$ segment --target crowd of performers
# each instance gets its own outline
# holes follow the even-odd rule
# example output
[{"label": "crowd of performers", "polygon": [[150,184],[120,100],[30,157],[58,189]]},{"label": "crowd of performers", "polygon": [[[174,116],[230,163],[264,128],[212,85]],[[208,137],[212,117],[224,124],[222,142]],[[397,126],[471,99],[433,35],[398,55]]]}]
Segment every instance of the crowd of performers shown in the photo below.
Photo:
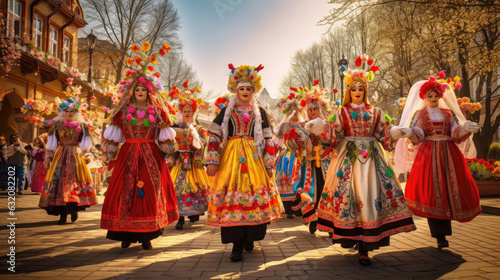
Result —
[{"label": "crowd of performers", "polygon": [[[291,87],[289,95],[279,101],[283,117],[274,132],[269,114],[259,106],[256,95],[262,90],[261,66],[229,66],[228,90],[232,93],[218,99],[215,104],[216,116],[209,128],[205,129],[195,123],[194,117],[204,101],[193,97],[193,90],[186,81],[183,89],[174,87],[167,95],[149,63],[153,60],[138,51],[142,59],[129,62],[130,68],[120,84],[120,99],[107,120],[107,126],[103,134],[103,165],[112,171],[102,207],[101,228],[107,229],[107,238],[120,241],[123,249],[138,241],[145,250],[152,249],[151,240],[160,236],[167,225],[177,221],[174,229],[183,230],[186,216],[191,222],[199,221],[199,217],[206,214],[206,224],[221,228],[221,243],[232,243],[231,261],[242,261],[243,251],[252,252],[255,241],[265,239],[268,224],[278,220],[284,212],[287,218],[301,217],[312,235],[318,230],[328,232],[333,243],[345,248],[357,248],[360,265],[370,265],[368,252],[390,244],[390,237],[395,234],[417,230],[411,215],[427,217],[432,236],[440,248],[449,246],[446,236],[451,234],[451,221],[468,222],[481,212],[477,188],[465,164],[464,155],[470,157],[476,155],[470,136],[480,128],[477,124],[466,120],[458,105],[452,83],[434,78],[416,83],[411,89],[399,126],[392,126],[390,117],[368,102],[369,85],[378,69],[375,65],[368,69],[344,69],[346,89],[344,100],[330,109],[325,90],[316,81],[312,87]],[[90,172],[102,166],[85,167],[84,155],[92,145],[87,124],[79,109],[80,103],[70,98],[59,105],[59,116],[50,122],[48,142],[38,139],[39,151],[33,156],[46,165],[40,167],[44,180],[34,176],[33,184],[41,193],[39,206],[49,214],[61,216],[58,224],[64,224],[68,213],[74,223],[78,217],[78,211],[97,204],[96,188]],[[398,179],[399,174],[410,172],[404,193]],[[10,156],[20,150],[5,145],[3,154]],[[390,163],[387,152],[395,149],[396,168]],[[355,65],[373,65],[365,55]]]}]

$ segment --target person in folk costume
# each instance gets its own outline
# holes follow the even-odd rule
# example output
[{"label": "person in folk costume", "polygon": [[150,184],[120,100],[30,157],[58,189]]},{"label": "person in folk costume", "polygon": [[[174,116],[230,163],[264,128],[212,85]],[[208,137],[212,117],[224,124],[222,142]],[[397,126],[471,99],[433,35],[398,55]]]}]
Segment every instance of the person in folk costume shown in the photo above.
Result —
[{"label": "person in folk costume", "polygon": [[[346,90],[342,106],[335,114],[329,117],[329,124],[317,119],[306,123],[306,129],[329,140],[335,148],[336,152],[329,167],[324,188],[318,208],[318,229],[332,234],[334,244],[338,243],[344,248],[357,246],[360,265],[369,266],[368,252],[389,245],[390,236],[398,233],[412,231],[416,229],[399,182],[391,167],[385,150],[394,149],[396,139],[411,136],[411,129],[391,126],[389,116],[384,116],[382,110],[368,103],[368,83],[371,82],[378,67],[372,65],[369,72],[362,69],[344,69]],[[374,62],[364,55],[357,58],[356,65],[360,67],[364,60],[370,66]]]},{"label": "person in folk costume", "polygon": [[214,120],[209,129],[210,136],[207,154],[207,172],[211,181],[211,189],[207,219],[207,224],[221,228],[221,238],[223,244],[234,243],[230,259],[234,261],[241,261],[243,249],[249,252],[253,250],[255,241],[262,240],[266,234],[267,224],[278,219],[283,211],[281,200],[274,181],[272,170],[275,158],[275,150],[272,141],[272,132],[265,111],[257,105],[256,95],[262,88],[260,72],[264,67],[260,65],[257,67],[243,65],[236,68],[229,63],[231,71],[228,83],[228,89],[235,94]]},{"label": "person in folk costume", "polygon": [[[80,103],[73,97],[72,97],[59,104],[59,115],[52,120],[44,121],[44,124],[49,125],[49,136],[46,147],[45,161],[47,172],[39,203],[39,207],[45,209],[49,215],[59,215],[60,218],[57,224],[61,225],[66,223],[68,212],[71,216],[71,221],[74,222],[78,219],[78,212],[90,206],[98,203],[95,190],[91,176],[84,162],[83,154],[93,146],[90,135],[87,122],[82,115],[81,110],[83,110],[89,105]],[[70,89],[74,92],[75,87],[70,84]],[[57,100],[56,105],[61,101]]]},{"label": "person in folk costume", "polygon": [[[334,150],[330,146],[330,142],[309,132],[303,128],[298,131],[298,139],[303,139],[303,134],[311,140],[302,140],[302,142],[311,144],[305,145],[298,145],[305,148],[301,162],[300,175],[295,181],[294,190],[296,194],[292,208],[296,210],[300,209],[302,212],[304,224],[309,223],[309,230],[312,235],[317,231],[317,209],[320,196],[323,190],[326,175],[331,159],[330,153]],[[304,96],[300,103],[307,108],[307,116],[309,121],[319,119],[317,120],[327,121],[328,100],[325,99],[326,88],[319,87],[319,80],[315,80],[312,89],[307,89],[299,88],[298,91],[304,91]]]},{"label": "person in folk costume", "polygon": [[[167,155],[167,163],[173,167],[171,174],[174,184],[176,192],[179,211],[179,219],[175,228],[182,231],[186,216],[193,223],[199,220],[199,216],[204,214],[208,207],[209,179],[204,168],[205,149],[207,142],[207,131],[200,126],[194,124],[194,117],[199,107],[203,105],[203,100],[193,98],[192,94],[195,90],[201,92],[197,86],[195,89],[189,89],[184,91],[174,88],[169,94],[170,98],[175,98],[178,105],[178,119],[173,128],[176,132],[176,142],[175,149],[171,154]],[[188,80],[183,85],[188,89]]]},{"label": "person in folk costume", "polygon": [[[465,162],[464,155],[468,158],[475,158],[476,150],[472,140],[472,134],[477,132],[480,127],[477,123],[467,121],[456,99],[452,80],[438,80],[432,75],[428,81],[418,81],[411,89],[402,116],[400,126],[410,128],[413,133],[409,139],[400,139],[396,147],[395,160],[398,172],[410,172],[405,188],[405,195],[410,209],[417,215],[427,218],[432,238],[436,238],[439,248],[450,246],[445,235],[452,235],[451,221],[468,222],[481,213],[479,194],[474,180]],[[439,72],[439,78],[444,79],[445,72]],[[456,76],[457,89],[461,87]],[[409,151],[408,145],[413,145],[413,151]]]},{"label": "person in folk costume", "polygon": [[32,153],[33,159],[35,161],[32,179],[31,188],[32,192],[40,193],[42,191],[46,176],[47,172],[45,161],[46,145],[44,141],[41,137],[35,137],[33,144],[34,145]]},{"label": "person in folk costume", "polygon": [[[304,105],[304,101],[301,106],[302,95],[298,94],[296,88],[290,88],[294,91],[286,97],[280,100],[281,111],[284,116],[281,122],[278,126],[278,131],[277,135],[273,137],[274,144],[278,152],[278,156],[275,165],[275,182],[279,192],[284,208],[288,218],[293,219],[293,215],[292,204],[295,197],[294,185],[296,178],[300,176],[299,172],[300,168],[299,159],[303,157],[300,153],[301,150],[297,144],[297,134],[296,130],[304,127],[305,122],[302,116]],[[300,209],[298,212],[294,213],[300,215]]]},{"label": "person in folk costume", "polygon": [[[102,210],[101,223],[101,228],[108,230],[107,235],[108,239],[121,241],[121,248],[127,248],[133,243],[137,242],[142,243],[142,249],[152,250],[151,240],[160,236],[166,226],[178,219],[177,201],[169,170],[163,156],[162,152],[168,152],[173,146],[175,139],[175,132],[172,128],[165,97],[161,94],[162,86],[158,79],[159,75],[150,64],[155,64],[157,52],[148,57],[134,44],[132,48],[132,53],[137,53],[134,61],[128,57],[127,62],[131,68],[127,71],[118,91],[122,96],[118,104],[107,121],[109,125],[103,135],[104,139],[102,147],[109,170],[113,169]],[[165,54],[170,48],[167,44],[163,44],[160,54]],[[151,46],[146,41],[142,46],[142,51],[147,52]],[[117,157],[118,144],[122,144]]]}]

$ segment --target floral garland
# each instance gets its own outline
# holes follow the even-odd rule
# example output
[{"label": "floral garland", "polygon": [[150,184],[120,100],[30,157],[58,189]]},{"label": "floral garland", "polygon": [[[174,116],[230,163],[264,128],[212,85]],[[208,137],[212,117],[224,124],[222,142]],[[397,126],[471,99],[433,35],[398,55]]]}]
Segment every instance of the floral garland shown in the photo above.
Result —
[{"label": "floral garland", "polygon": [[130,122],[130,124],[134,125],[135,124],[140,125],[136,122],[136,118],[134,118],[132,114],[136,113],[137,119],[141,120],[145,119],[143,123],[145,127],[149,127],[151,123],[154,123],[155,119],[155,114],[156,114],[155,110],[153,106],[149,106],[147,109],[148,113],[148,118],[144,119],[146,114],[145,110],[137,110],[137,109],[134,104],[129,104],[128,113],[126,116],[126,120]]}]

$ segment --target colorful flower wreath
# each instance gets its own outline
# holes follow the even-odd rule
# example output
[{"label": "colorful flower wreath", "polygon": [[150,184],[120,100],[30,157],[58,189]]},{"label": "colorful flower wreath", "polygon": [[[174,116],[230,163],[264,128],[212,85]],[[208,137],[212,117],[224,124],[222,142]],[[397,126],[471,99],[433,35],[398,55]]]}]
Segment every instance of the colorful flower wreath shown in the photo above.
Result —
[{"label": "colorful flower wreath", "polygon": [[235,93],[237,92],[237,88],[239,83],[245,82],[249,82],[254,88],[255,93],[259,93],[262,89],[262,85],[261,76],[259,73],[265,67],[260,64],[258,67],[247,65],[242,65],[237,67],[237,68],[232,65],[234,64],[228,64],[229,69],[231,70],[230,73],[227,87],[230,92]]},{"label": "colorful flower wreath", "polygon": [[279,102],[281,109],[282,114],[286,114],[292,110],[296,108],[304,108],[306,104],[304,100],[302,100],[303,96],[302,94],[303,92],[302,90],[295,87],[290,87],[290,88],[293,92],[290,93],[287,97],[280,100]]}]

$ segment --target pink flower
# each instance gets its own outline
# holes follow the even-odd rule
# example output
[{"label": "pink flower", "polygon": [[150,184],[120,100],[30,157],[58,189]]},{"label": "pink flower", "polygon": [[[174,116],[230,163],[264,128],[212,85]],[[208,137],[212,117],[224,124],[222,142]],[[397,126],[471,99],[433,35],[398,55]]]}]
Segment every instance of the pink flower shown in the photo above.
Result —
[{"label": "pink flower", "polygon": [[109,108],[108,107],[104,107],[105,112],[108,112],[109,110]]},{"label": "pink flower", "polygon": [[126,119],[127,121],[131,121],[133,118],[131,114],[129,114],[131,113],[127,114]]},{"label": "pink flower", "polygon": [[154,122],[155,119],[153,115],[149,115],[148,118],[148,119],[150,123]]},{"label": "pink flower", "polygon": [[72,84],[72,83],[74,80],[74,78],[68,77],[67,80],[68,83],[71,84]]},{"label": "pink flower", "polygon": [[459,90],[461,90],[462,86],[462,84],[461,83],[457,83],[455,87],[456,88]]},{"label": "pink flower", "polygon": [[146,113],[145,110],[137,110],[137,111],[136,113],[138,118],[141,119],[145,118]]},{"label": "pink flower", "polygon": [[445,78],[446,75],[444,71],[440,71],[438,74],[438,77],[441,79]]},{"label": "pink flower", "polygon": [[81,130],[82,130],[80,126],[79,126],[75,128],[77,129],[76,130],[79,132],[81,132]]},{"label": "pink flower", "polygon": [[244,122],[246,122],[250,121],[250,117],[248,113],[243,113],[242,117],[243,117]]}]

